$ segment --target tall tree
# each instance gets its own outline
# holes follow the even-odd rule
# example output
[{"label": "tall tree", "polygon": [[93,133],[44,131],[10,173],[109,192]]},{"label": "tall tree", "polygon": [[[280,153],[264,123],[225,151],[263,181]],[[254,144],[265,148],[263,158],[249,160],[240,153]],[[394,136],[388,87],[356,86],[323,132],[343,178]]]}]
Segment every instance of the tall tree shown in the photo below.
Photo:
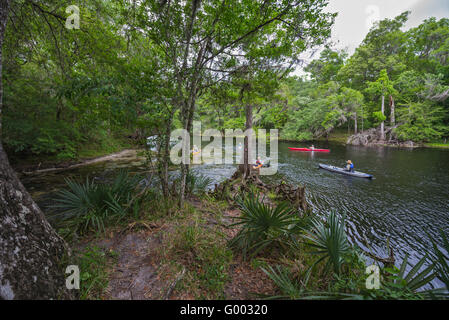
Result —
[{"label": "tall tree", "polygon": [[67,248],[65,243],[52,228],[47,221],[44,215],[23,186],[11,166],[2,145],[1,134],[1,115],[3,104],[3,84],[2,79],[3,43],[11,0],[0,0],[0,7],[0,231],[0,299],[51,299],[69,297],[65,288],[64,273],[59,263]]},{"label": "tall tree", "polygon": [[363,122],[363,111],[362,113],[363,108],[364,98],[363,94],[356,90],[348,88],[342,88],[340,96],[341,96],[342,103],[348,115],[354,119],[354,133],[357,134],[358,128],[358,118],[360,114]]},{"label": "tall tree", "polygon": [[326,48],[320,53],[320,58],[309,63],[305,69],[305,71],[310,72],[312,79],[313,79],[320,83],[326,83],[330,81],[336,81],[339,70],[343,67],[345,61],[348,55],[346,51],[333,50],[330,48]]},{"label": "tall tree", "polygon": [[349,58],[347,62],[340,70],[338,76],[345,86],[362,91],[366,85],[366,81],[375,81],[378,74],[385,68],[392,79],[406,69],[404,56],[407,46],[406,44],[407,36],[401,29],[407,21],[410,12],[406,11],[393,19],[385,19],[375,24],[353,55]]},{"label": "tall tree", "polygon": [[[382,97],[381,98],[381,114],[382,118],[385,117],[385,96],[393,96],[398,92],[394,88],[393,83],[389,77],[386,69],[383,69],[380,73],[379,77],[376,81],[367,83],[368,86],[366,90],[368,93]],[[381,139],[385,141],[385,122],[383,119],[381,122]]]},{"label": "tall tree", "polygon": [[[175,94],[171,99],[172,105],[178,107],[183,128],[190,132],[192,128],[192,123],[198,97],[209,87],[229,77],[252,57],[266,57],[265,63],[292,65],[298,58],[299,54],[312,43],[319,44],[328,38],[334,15],[323,12],[328,0],[298,1],[287,0],[272,2],[244,1],[240,2],[221,0],[169,1],[147,0],[142,2],[135,8],[139,13],[139,26],[153,43],[164,53],[167,66],[162,72],[175,83]],[[184,199],[186,177],[189,169],[187,164],[181,163],[182,174],[180,203]],[[244,47],[244,43],[250,43],[257,42],[254,46]]]}]

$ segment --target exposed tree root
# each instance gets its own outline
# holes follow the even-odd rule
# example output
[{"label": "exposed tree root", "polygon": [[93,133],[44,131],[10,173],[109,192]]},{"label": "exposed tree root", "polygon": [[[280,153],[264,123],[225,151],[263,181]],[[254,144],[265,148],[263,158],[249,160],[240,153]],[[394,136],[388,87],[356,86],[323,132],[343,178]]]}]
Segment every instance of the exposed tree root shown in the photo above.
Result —
[{"label": "exposed tree root", "polygon": [[243,177],[240,171],[236,171],[236,173],[229,179],[218,185],[215,185],[215,189],[210,193],[217,198],[222,199],[234,200],[239,193],[251,191],[251,186],[255,186],[264,193],[273,192],[276,196],[276,200],[287,201],[300,210],[305,211],[308,209],[305,193],[305,186],[300,186],[296,187],[283,181],[278,184],[267,184],[260,180],[259,176],[254,171],[246,178]]}]

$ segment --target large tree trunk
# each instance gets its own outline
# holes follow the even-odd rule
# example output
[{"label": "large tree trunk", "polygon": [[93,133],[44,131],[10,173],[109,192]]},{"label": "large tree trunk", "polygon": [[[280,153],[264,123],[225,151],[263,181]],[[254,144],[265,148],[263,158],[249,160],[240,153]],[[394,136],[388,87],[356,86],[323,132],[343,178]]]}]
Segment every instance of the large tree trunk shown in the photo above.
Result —
[{"label": "large tree trunk", "polygon": [[[385,140],[385,136],[384,121],[382,121],[381,126],[381,140]],[[382,103],[381,112],[383,116],[385,112],[385,97],[386,96],[382,95]]]},{"label": "large tree trunk", "polygon": [[[51,227],[40,210],[26,190],[11,167],[1,142],[1,124],[0,127],[0,299],[47,299],[66,298],[70,297],[65,288],[64,273],[64,267],[59,264],[66,251],[66,244]],[[2,48],[10,0],[0,0],[0,114],[1,116],[3,92],[1,77],[2,71]]]},{"label": "large tree trunk", "polygon": [[354,119],[354,130],[355,134],[357,134],[358,128],[357,116],[357,112],[355,112]]},{"label": "large tree trunk", "polygon": [[362,106],[361,113],[361,117],[362,125],[361,132],[365,131],[364,130],[364,115],[363,104]]},{"label": "large tree trunk", "polygon": [[[192,131],[193,119],[195,108],[197,92],[196,86],[192,89],[192,93],[189,99],[188,106],[185,110],[183,117],[185,120],[185,125],[184,129],[188,132],[188,136],[190,140],[190,135]],[[180,194],[180,198],[179,203],[181,208],[185,199],[186,189],[187,176],[189,175],[190,169],[190,165],[181,161],[181,179]],[[190,152],[190,141],[189,146],[188,152]]]}]

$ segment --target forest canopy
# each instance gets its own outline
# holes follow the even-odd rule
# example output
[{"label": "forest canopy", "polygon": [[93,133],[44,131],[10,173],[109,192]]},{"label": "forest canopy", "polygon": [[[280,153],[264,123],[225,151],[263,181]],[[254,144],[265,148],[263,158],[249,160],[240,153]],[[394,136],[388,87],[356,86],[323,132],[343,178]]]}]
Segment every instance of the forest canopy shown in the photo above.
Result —
[{"label": "forest canopy", "polygon": [[[350,57],[346,51],[326,46],[321,52],[320,57],[309,63],[305,69],[309,76],[287,78],[277,82],[274,94],[261,100],[254,99],[253,103],[256,107],[255,124],[260,127],[281,129],[281,138],[289,140],[311,140],[326,137],[337,129],[347,128],[352,133],[379,126],[383,122],[392,127],[395,134],[402,141],[410,140],[415,142],[438,141],[449,136],[449,63],[449,19],[437,20],[431,17],[417,27],[404,31],[404,27],[410,12],[406,12],[393,19],[386,19],[375,24],[364,40]],[[204,118],[207,113],[213,124],[217,121],[220,128],[227,128],[230,124],[243,126],[244,120],[243,109],[236,107],[236,99],[232,100],[232,93],[223,97],[205,98],[201,108]],[[385,100],[385,111],[381,112],[382,95]],[[239,117],[234,116],[235,108],[240,112]],[[218,111],[214,108],[221,104],[222,108]]]},{"label": "forest canopy", "polygon": [[[219,130],[245,128],[245,105],[254,107],[253,124],[255,128],[280,129],[282,140],[311,140],[329,136],[335,129],[347,129],[352,133],[376,127],[383,123],[393,128],[398,139],[420,142],[444,140],[449,136],[449,19],[428,19],[416,28],[403,30],[410,12],[376,23],[352,55],[329,45],[330,28],[336,15],[323,12],[326,1],[314,1],[292,7],[289,1],[260,7],[254,2],[242,2],[238,8],[223,10],[216,1],[203,3],[199,8],[173,4],[168,15],[162,1],[135,1],[80,1],[80,30],[68,30],[65,26],[67,1],[47,1],[43,3],[21,0],[12,4],[4,47],[4,87],[3,142],[10,154],[52,154],[61,159],[76,158],[84,145],[96,145],[103,149],[122,137],[142,137],[162,133],[161,128],[188,127],[193,119]],[[301,52],[321,46],[320,56],[305,67],[306,76],[289,76],[301,62]],[[186,51],[182,44],[191,14],[197,19],[197,25],[187,33],[193,45]],[[308,11],[308,16],[302,17],[297,13]],[[231,24],[238,16],[242,23]],[[381,113],[382,98],[386,109]]]}]

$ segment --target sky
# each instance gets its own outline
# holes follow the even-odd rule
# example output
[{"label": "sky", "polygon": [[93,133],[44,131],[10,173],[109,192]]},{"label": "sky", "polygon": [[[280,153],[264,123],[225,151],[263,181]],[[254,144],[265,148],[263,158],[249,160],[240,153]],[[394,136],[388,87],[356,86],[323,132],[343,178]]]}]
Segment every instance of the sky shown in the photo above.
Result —
[{"label": "sky", "polygon": [[[411,11],[408,21],[405,26],[405,30],[418,26],[426,19],[434,16],[438,19],[445,18],[449,18],[449,0],[329,0],[329,4],[325,11],[329,12],[338,13],[333,26],[331,40],[335,44],[333,47],[339,49],[346,49],[351,56],[357,47],[361,44],[369,30],[375,21],[382,20],[386,18],[391,19],[406,11]],[[306,53],[301,57],[306,64],[312,60],[319,58],[320,50]],[[304,70],[304,65],[299,65],[291,75],[303,76],[308,74]]]},{"label": "sky", "polygon": [[405,11],[410,10],[411,14],[406,25],[406,29],[417,26],[429,17],[444,18],[449,18],[449,0],[329,0],[327,11],[339,13],[332,30],[332,40],[337,43],[336,48],[348,48],[351,55],[354,52],[355,48],[359,46],[375,20],[381,20],[387,18],[393,18]]}]

